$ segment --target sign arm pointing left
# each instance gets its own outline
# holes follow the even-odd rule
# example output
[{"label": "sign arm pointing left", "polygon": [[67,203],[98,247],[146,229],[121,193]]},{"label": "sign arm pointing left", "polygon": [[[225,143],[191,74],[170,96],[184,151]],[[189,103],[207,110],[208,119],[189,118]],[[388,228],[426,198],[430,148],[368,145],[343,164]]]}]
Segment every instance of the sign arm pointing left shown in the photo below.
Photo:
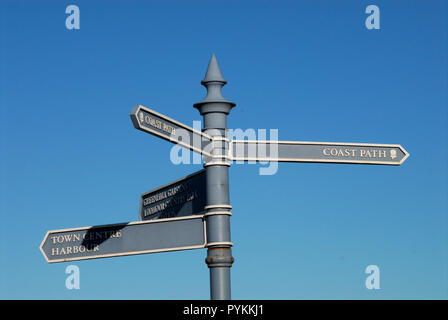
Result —
[{"label": "sign arm pointing left", "polygon": [[124,223],[90,227],[86,227],[48,231],[41,244],[40,249],[46,260],[50,263],[102,258],[182,250],[204,248],[207,242],[205,222],[202,216],[188,216],[184,217],[137,222]]},{"label": "sign arm pointing left", "polygon": [[184,124],[143,106],[137,105],[131,111],[130,116],[134,126],[138,130],[146,132],[166,140],[180,145],[188,149],[199,153],[203,155],[211,157],[211,148],[213,144],[213,138],[210,136],[200,131],[190,127]]}]

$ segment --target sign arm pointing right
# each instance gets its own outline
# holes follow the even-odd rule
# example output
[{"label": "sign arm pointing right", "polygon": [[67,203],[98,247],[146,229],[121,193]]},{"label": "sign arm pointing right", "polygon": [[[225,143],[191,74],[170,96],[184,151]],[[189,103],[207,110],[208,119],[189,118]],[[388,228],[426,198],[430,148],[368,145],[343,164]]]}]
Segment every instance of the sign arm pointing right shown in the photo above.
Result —
[{"label": "sign arm pointing right", "polygon": [[334,163],[363,164],[394,165],[400,165],[409,157],[409,153],[400,145],[392,144],[345,143],[323,142],[285,141],[232,140],[230,143],[230,159],[234,161],[255,161],[290,162]]}]

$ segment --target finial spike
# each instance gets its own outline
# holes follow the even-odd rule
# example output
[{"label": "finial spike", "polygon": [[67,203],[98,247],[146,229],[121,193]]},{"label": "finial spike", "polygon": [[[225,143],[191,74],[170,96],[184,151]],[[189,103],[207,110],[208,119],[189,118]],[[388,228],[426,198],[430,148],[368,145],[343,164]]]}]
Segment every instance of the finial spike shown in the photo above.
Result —
[{"label": "finial spike", "polygon": [[218,64],[215,54],[213,53],[210,60],[204,80],[203,79],[202,84],[204,84],[208,82],[221,82],[225,84],[226,80],[224,79]]},{"label": "finial spike", "polygon": [[221,88],[227,83],[223,77],[216,58],[215,54],[212,54],[207,70],[205,78],[200,82],[205,86],[207,90],[207,94],[205,98],[200,102],[194,104],[194,107],[198,109],[202,115],[207,113],[214,112],[229,114],[230,110],[236,105],[234,102],[229,101],[222,96]]}]

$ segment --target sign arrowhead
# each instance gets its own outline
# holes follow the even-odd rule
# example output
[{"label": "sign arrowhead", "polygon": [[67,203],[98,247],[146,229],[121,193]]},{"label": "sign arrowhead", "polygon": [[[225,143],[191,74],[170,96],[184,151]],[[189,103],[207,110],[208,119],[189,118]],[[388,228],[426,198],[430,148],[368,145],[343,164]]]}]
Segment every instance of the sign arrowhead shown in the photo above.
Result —
[{"label": "sign arrowhead", "polygon": [[404,156],[401,160],[399,164],[401,164],[411,155],[400,145],[396,146],[403,152]]}]

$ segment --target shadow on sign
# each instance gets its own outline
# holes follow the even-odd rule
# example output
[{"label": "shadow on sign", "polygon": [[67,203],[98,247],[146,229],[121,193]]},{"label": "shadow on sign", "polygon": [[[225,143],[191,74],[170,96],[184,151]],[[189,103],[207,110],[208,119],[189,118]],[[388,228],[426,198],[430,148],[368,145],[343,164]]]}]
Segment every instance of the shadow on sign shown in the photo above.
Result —
[{"label": "shadow on sign", "polygon": [[124,223],[122,224],[118,224],[113,226],[105,227],[100,226],[96,227],[94,226],[87,230],[86,234],[83,237],[82,246],[89,247],[98,246],[106,241],[106,240],[115,238],[120,237],[120,233],[122,229],[126,227],[129,223]]}]

